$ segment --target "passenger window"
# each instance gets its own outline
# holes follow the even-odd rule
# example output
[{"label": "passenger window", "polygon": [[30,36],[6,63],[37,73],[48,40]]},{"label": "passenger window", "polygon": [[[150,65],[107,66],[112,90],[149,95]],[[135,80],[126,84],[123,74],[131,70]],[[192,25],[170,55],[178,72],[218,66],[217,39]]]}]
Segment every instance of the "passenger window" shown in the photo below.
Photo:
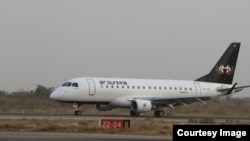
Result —
[{"label": "passenger window", "polygon": [[127,86],[128,89],[131,87]]},{"label": "passenger window", "polygon": [[157,88],[155,85],[154,87],[155,91]]},{"label": "passenger window", "polygon": [[106,88],[108,88],[108,85],[106,85]]},{"label": "passenger window", "polygon": [[78,83],[74,83],[73,82],[72,87],[78,87]]},{"label": "passenger window", "polygon": [[143,86],[143,89],[145,89],[145,86]]},{"label": "passenger window", "polygon": [[165,91],[167,88],[168,87],[164,87]]},{"label": "passenger window", "polygon": [[140,89],[140,86],[138,86],[138,89]]},{"label": "passenger window", "polygon": [[161,90],[161,87],[158,88]]},{"label": "passenger window", "polygon": [[149,86],[149,89],[151,89],[151,86]]}]

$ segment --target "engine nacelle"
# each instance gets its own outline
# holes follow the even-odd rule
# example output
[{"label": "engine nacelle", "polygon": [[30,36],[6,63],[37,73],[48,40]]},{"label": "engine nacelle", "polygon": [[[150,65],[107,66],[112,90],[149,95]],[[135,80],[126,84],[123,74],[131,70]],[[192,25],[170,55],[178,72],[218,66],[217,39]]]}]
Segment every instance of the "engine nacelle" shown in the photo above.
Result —
[{"label": "engine nacelle", "polygon": [[97,104],[96,107],[97,110],[102,111],[108,111],[113,109],[115,107],[107,105],[103,105]]},{"label": "engine nacelle", "polygon": [[132,111],[139,112],[147,112],[151,111],[153,107],[151,101],[145,100],[141,100],[137,99],[133,101],[132,100],[131,109]]}]

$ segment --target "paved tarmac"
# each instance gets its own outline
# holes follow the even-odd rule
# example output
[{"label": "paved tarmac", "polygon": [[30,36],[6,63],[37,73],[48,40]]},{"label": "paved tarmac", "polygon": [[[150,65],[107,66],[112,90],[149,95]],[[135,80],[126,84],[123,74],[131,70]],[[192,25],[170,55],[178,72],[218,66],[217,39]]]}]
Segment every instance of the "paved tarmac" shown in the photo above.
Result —
[{"label": "paved tarmac", "polygon": [[30,114],[24,113],[0,113],[0,119],[65,119],[84,120],[95,120],[103,118],[111,118],[115,119],[116,118],[121,119],[119,118],[128,119],[137,119],[145,120],[145,118],[148,119],[161,120],[163,119],[167,121],[175,121],[182,122],[180,121],[186,122],[190,120],[210,119],[212,119],[218,121],[223,121],[232,120],[239,121],[244,122],[242,121],[249,123],[250,121],[250,117],[199,117],[181,116],[171,116],[162,118],[158,118],[151,116],[143,116],[135,117],[120,115],[101,115],[103,116],[97,115],[85,115],[77,116],[70,114],[34,114],[28,113]]},{"label": "paved tarmac", "polygon": [[145,136],[133,136],[127,135],[129,136],[123,135],[110,135],[90,134],[82,134],[62,133],[44,133],[40,132],[36,133],[26,132],[0,132],[0,141],[84,141],[129,141],[172,141],[172,139],[170,138],[165,137]]}]

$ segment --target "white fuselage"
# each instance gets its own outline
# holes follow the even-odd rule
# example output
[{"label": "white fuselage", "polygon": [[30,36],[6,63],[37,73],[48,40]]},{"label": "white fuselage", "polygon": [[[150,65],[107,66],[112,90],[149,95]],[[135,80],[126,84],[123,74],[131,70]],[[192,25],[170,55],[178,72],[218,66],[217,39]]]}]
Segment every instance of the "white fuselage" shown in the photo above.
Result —
[{"label": "white fuselage", "polygon": [[[75,78],[66,82],[72,84],[70,85],[62,86],[56,89],[49,97],[57,101],[75,103],[73,102],[84,103],[94,103],[92,104],[102,103],[116,107],[131,107],[131,102],[135,99],[142,99],[151,101],[157,99],[161,99],[165,100],[170,99],[180,99],[210,97],[215,97],[221,94],[217,89],[222,88],[230,88],[231,85],[193,81],[173,80],[147,79],[136,79],[114,78],[104,78],[84,77],[79,78]],[[73,86],[73,84],[77,84],[77,86]]]}]

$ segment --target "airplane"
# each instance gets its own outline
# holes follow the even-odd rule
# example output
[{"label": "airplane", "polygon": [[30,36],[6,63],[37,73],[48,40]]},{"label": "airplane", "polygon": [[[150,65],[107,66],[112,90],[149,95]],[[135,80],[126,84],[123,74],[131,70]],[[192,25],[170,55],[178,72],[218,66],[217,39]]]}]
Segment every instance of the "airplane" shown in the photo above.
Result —
[{"label": "airplane", "polygon": [[96,109],[100,111],[107,111],[116,108],[126,108],[130,109],[130,116],[138,116],[142,113],[154,110],[154,117],[164,117],[166,107],[175,108],[175,106],[187,106],[192,103],[199,102],[203,104],[215,97],[228,95],[239,92],[245,88],[250,87],[250,85],[237,87],[237,83],[232,84],[236,67],[238,55],[241,43],[239,42],[232,42],[224,53],[209,73],[195,80],[175,80],[153,79],[148,79],[142,78],[138,79],[122,78],[89,77],[79,77],[68,80],[50,94],[50,99],[58,102],[73,103],[73,107],[75,108],[75,115],[81,115],[80,106],[84,104],[95,104]]}]

